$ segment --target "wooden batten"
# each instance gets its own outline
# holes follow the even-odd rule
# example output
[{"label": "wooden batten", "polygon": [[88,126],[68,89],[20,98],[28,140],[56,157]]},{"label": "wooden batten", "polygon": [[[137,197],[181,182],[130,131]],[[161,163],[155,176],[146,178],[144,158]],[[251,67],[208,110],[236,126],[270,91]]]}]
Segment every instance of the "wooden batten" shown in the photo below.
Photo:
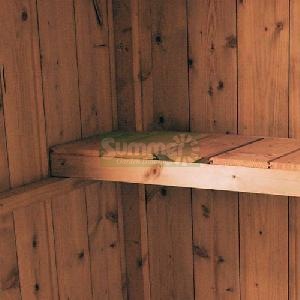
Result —
[{"label": "wooden batten", "polygon": [[52,177],[41,181],[17,188],[11,190],[0,194],[0,215],[3,215],[21,207],[31,206],[30,205],[36,202],[43,201],[59,195],[68,193],[72,191],[80,188],[94,183],[93,181],[76,179],[69,178],[65,179],[57,178]]}]

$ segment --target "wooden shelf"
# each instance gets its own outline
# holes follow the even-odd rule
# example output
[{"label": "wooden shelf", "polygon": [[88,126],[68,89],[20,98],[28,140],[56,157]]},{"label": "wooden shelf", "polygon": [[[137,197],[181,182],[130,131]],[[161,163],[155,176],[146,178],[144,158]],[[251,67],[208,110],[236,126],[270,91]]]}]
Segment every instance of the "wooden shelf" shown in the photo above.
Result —
[{"label": "wooden shelf", "polygon": [[51,171],[53,176],[62,177],[69,177],[109,181],[160,185],[243,192],[291,196],[300,196],[300,140],[280,138],[268,138],[253,136],[205,134],[177,132],[160,132],[138,133],[111,132],[99,136],[54,147],[51,152]]}]

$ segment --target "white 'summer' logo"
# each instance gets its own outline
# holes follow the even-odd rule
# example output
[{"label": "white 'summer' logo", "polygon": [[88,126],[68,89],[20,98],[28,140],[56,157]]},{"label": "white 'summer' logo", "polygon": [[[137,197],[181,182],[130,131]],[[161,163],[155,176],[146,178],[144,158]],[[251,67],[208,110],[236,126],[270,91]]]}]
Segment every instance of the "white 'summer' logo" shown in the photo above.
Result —
[{"label": "white 'summer' logo", "polygon": [[176,148],[178,149],[177,154],[178,154],[176,158],[173,160],[180,162],[186,163],[190,163],[194,162],[198,159],[200,150],[199,142],[192,137],[191,135],[187,134],[180,134],[175,136],[174,136],[173,140],[174,140],[176,144]]},{"label": "white 'summer' logo", "polygon": [[106,138],[101,141],[101,146],[100,155],[105,157],[124,158],[153,159],[174,161],[184,163],[191,163],[196,161],[199,157],[199,153],[200,149],[199,142],[190,135],[184,133],[176,135],[167,142],[150,142],[146,143],[142,140],[130,142],[122,141],[115,140],[114,138]]}]

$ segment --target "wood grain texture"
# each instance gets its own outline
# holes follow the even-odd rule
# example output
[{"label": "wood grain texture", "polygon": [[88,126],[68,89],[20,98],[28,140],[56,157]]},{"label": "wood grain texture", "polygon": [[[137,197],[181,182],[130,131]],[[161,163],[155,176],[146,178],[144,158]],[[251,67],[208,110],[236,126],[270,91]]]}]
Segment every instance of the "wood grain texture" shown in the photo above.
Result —
[{"label": "wood grain texture", "polygon": [[44,180],[39,181],[35,183],[30,184],[4,192],[0,194],[0,215],[8,214],[18,208],[23,207],[29,206],[35,202],[40,202],[51,197],[53,197],[60,194],[64,194],[84,186],[95,183],[91,181],[84,181],[76,179],[69,179],[71,178],[64,179],[56,178],[52,177]]},{"label": "wood grain texture", "polygon": [[[142,20],[140,14],[142,2],[138,0],[134,0],[122,1],[118,0],[113,2],[114,13],[115,51],[116,77],[116,88],[118,119],[118,128],[126,131],[135,130],[141,131],[144,127],[144,122],[142,114],[142,104],[141,75],[140,71],[141,65],[141,43],[140,36]],[[143,186],[131,185],[127,185],[121,184],[119,188],[122,209],[124,221],[124,243],[126,267],[126,281],[129,299],[150,299],[150,294],[149,271],[148,256],[147,227],[145,207],[144,190]],[[138,264],[142,261],[141,265]]]},{"label": "wood grain texture", "polygon": [[[9,173],[3,156],[7,156],[3,138],[3,131],[4,123],[1,115],[1,176],[7,176],[1,179],[2,190],[7,189],[9,182],[11,187],[19,186],[46,176],[48,171],[46,151],[45,124],[43,105],[42,86],[40,65],[39,46],[35,1],[0,1],[1,8],[0,16],[2,21],[1,32],[2,45],[0,49],[1,73],[1,111],[5,116],[7,151],[9,162]],[[19,280],[19,274],[15,242],[14,223],[12,213],[1,217],[1,266],[1,299],[20,299]]]},{"label": "wood grain texture", "polygon": [[126,283],[128,291],[128,299],[150,299],[149,263],[148,240],[146,208],[144,186],[138,187],[138,185],[121,184],[120,188],[121,194],[120,194],[123,211],[124,226],[125,248],[126,269],[127,269]]},{"label": "wood grain texture", "polygon": [[209,191],[193,190],[193,228],[194,236],[193,241],[194,263],[194,272],[196,289],[195,290],[195,299],[240,299],[239,276],[239,265],[238,261],[239,251],[238,216],[238,207],[235,195],[229,192]]},{"label": "wood grain texture", "polygon": [[135,130],[136,126],[135,115],[135,97],[133,83],[133,52],[132,29],[131,0],[114,0],[113,3],[114,36],[115,42],[115,55],[116,77],[116,94],[118,102],[117,104],[118,124],[119,129],[126,130]]},{"label": "wood grain texture", "polygon": [[93,295],[94,299],[123,299],[123,287],[121,267],[121,253],[120,238],[118,228],[119,217],[118,206],[118,199],[116,185],[113,183],[100,183],[86,188],[88,223],[89,246],[91,261],[91,275]]},{"label": "wood grain texture", "polygon": [[6,1],[2,0],[0,17],[3,20],[1,30],[3,43],[0,49],[0,61],[4,62],[3,67],[6,86],[3,101],[7,141],[7,147],[9,162],[11,187],[14,187],[28,183],[46,176],[48,171],[46,150],[45,125],[40,64],[39,45],[36,12],[36,2],[32,0],[20,1]]},{"label": "wood grain texture", "polygon": [[[36,0],[0,0],[1,34],[0,55],[1,87],[6,86],[0,105],[0,190],[7,190],[11,182],[14,187],[37,180],[47,175],[46,143],[41,82],[44,88],[47,125],[49,146],[118,127],[128,130],[143,129],[189,129],[189,116],[191,130],[235,133],[238,127],[240,133],[298,137],[299,133],[299,46],[299,3],[295,0],[238,1],[238,24],[236,24],[236,0],[215,1],[194,0],[180,1],[133,0],[95,1],[100,7],[100,25],[92,0],[38,1],[38,21],[36,17]],[[120,254],[128,264],[127,274],[123,262],[120,267],[130,280],[121,282],[129,289],[129,295],[138,299],[150,298],[148,271],[147,217],[151,218],[151,233],[157,226],[156,219],[162,226],[163,249],[152,232],[150,255],[159,253],[154,259],[151,281],[159,290],[153,289],[152,296],[191,298],[192,278],[190,270],[171,242],[176,240],[185,256],[190,241],[190,206],[182,208],[183,194],[177,189],[160,192],[161,187],[146,188],[151,199],[146,206],[152,211],[146,215],[143,187],[122,185],[123,199],[107,186],[101,191],[92,186],[87,189],[91,200],[90,212],[83,216],[85,192],[80,190],[69,196],[63,196],[69,189],[57,189],[61,202],[54,215],[57,224],[61,224],[64,237],[47,249],[45,256],[31,250],[29,241],[34,231],[38,232],[43,245],[54,242],[47,239],[48,221],[51,216],[51,202],[34,202],[42,197],[40,193],[29,194],[31,199],[18,195],[0,200],[7,210],[0,218],[0,299],[17,299],[21,297],[19,286],[18,263],[15,241],[15,224],[17,237],[22,292],[33,297],[31,283],[39,262],[47,261],[47,250],[54,248],[61,259],[59,274],[72,298],[90,298],[93,292],[106,298],[106,286],[112,296],[119,296],[120,270],[115,266]],[[287,299],[289,282],[289,298],[299,299],[299,272],[298,254],[299,247],[298,198],[291,199],[289,206],[289,241],[287,237],[288,226],[287,200],[275,197],[241,195],[240,209],[241,233],[241,299]],[[194,191],[192,206],[194,250],[195,298],[239,298],[237,235],[237,195],[229,193]],[[74,255],[74,239],[87,246],[87,230],[76,237],[70,224],[94,220],[102,193],[118,197],[119,233],[122,237],[122,213],[125,214],[125,254],[108,248],[109,263],[96,251],[90,258],[91,269],[98,270],[90,276],[86,266],[79,268],[75,257],[69,266],[66,257]],[[170,224],[163,224],[161,207],[169,218],[177,220],[183,212],[184,221],[180,228],[187,236],[179,237]],[[97,242],[89,240],[90,245],[96,245],[117,236],[116,226],[106,226],[107,236],[103,237],[101,229],[95,232]],[[175,255],[171,270],[159,274],[157,270],[169,262],[168,249]],[[288,160],[297,161],[297,152],[271,163],[271,169]],[[108,277],[102,277],[97,266],[111,263],[114,267],[107,271]],[[183,267],[182,278],[172,277],[175,269]],[[166,288],[160,284],[154,273],[165,278]],[[290,62],[288,56],[288,27],[290,23]],[[24,267],[29,265],[28,276],[24,280]],[[41,39],[41,52],[39,54],[38,26]],[[40,54],[42,58],[43,80],[40,71]],[[38,292],[50,291],[43,284]],[[69,207],[75,198],[75,207],[70,213]],[[89,276],[97,284],[87,285]],[[166,257],[161,267],[158,257]],[[113,282],[117,282],[118,289],[112,291]],[[186,87],[189,81],[190,105]],[[118,109],[113,97],[118,94]],[[203,248],[207,250],[209,258],[205,258]],[[235,180],[230,176],[232,186],[236,186]],[[10,212],[15,209],[15,222]],[[23,260],[28,252],[31,260]],[[277,183],[273,191],[283,186]],[[285,168],[297,170],[289,164]],[[121,236],[118,245],[123,248]],[[164,235],[170,230],[172,237]],[[125,288],[122,296],[128,297]],[[112,17],[112,3],[114,10],[114,21]],[[118,87],[114,91],[114,79]],[[101,48],[102,42],[109,45]],[[238,82],[238,100],[236,91]]]},{"label": "wood grain texture", "polygon": [[108,33],[109,39],[110,71],[110,77],[111,83],[110,81],[111,89],[112,111],[112,119],[113,128],[116,129],[118,128],[118,119],[117,94],[117,90],[116,85],[117,87],[116,72],[116,65],[115,44],[114,18],[113,15],[114,15],[113,4],[114,0],[107,0],[107,11]]},{"label": "wood grain texture", "polygon": [[[96,133],[100,130],[111,130],[112,119],[111,95],[114,91],[110,84],[112,65],[108,56],[108,45],[102,57],[97,55],[99,49],[92,48],[88,42],[80,44],[76,50],[76,39],[81,40],[98,42],[104,31],[108,31],[107,23],[100,33],[95,26],[94,10],[91,6],[92,1],[77,1],[74,8],[74,1],[61,1],[49,2],[41,0],[7,1],[2,0],[1,5],[2,9],[0,13],[2,21],[0,55],[1,66],[0,125],[0,190],[6,190],[11,182],[12,187],[35,181],[47,175],[48,170],[46,150],[46,141],[51,145],[81,138],[81,126],[85,136]],[[20,269],[22,295],[24,299],[34,298],[55,299],[58,291],[53,284],[56,280],[56,266],[52,259],[55,255],[54,250],[59,257],[62,249],[68,253],[72,252],[72,235],[66,235],[64,241],[55,240],[55,248],[51,222],[52,214],[51,202],[46,200],[53,191],[41,183],[32,193],[26,187],[1,195],[1,223],[0,227],[1,241],[0,251],[1,269],[0,273],[1,291],[0,299],[20,299],[18,264]],[[90,280],[82,282],[81,273],[76,273],[71,267],[66,270],[59,269],[59,275],[66,279],[60,286],[60,293],[64,288],[65,282],[68,291],[83,284],[78,290],[74,289],[75,297],[90,299],[91,291],[87,284]],[[56,223],[68,226],[65,222],[67,213],[61,215],[65,208],[56,207],[54,215]],[[77,186],[70,182],[64,187],[54,184],[57,194],[65,194]],[[46,138],[42,88],[42,82],[44,90],[48,137]],[[110,13],[104,0],[101,4],[105,19]],[[72,215],[73,220],[82,218],[81,212],[74,209]],[[86,93],[93,90],[90,86],[91,78],[94,78],[93,87],[99,87],[93,95]],[[85,204],[85,194],[76,190],[77,196]],[[35,233],[38,237],[36,249],[31,243]],[[79,100],[80,96],[84,97],[81,115]],[[103,37],[111,44],[112,34]],[[15,234],[16,230],[18,255],[16,255]],[[80,63],[80,77],[77,73],[77,63]],[[91,64],[97,64],[99,68],[92,70]],[[90,268],[86,267],[86,279],[90,273]],[[12,214],[3,214],[14,210],[14,220]],[[80,252],[81,260],[87,260]],[[95,113],[91,117],[86,111]],[[10,175],[6,155],[9,159]],[[88,64],[81,63],[90,59]],[[6,132],[7,136],[7,155],[6,150]],[[87,239],[87,230],[83,236]],[[78,187],[83,185],[78,181]],[[64,298],[63,293],[59,295]]]},{"label": "wood grain texture", "polygon": [[278,197],[272,197],[264,195],[258,195],[256,196],[243,194],[240,200],[240,234],[241,268],[241,289],[242,299],[288,299],[288,234],[288,209],[287,211],[288,202],[287,198]]},{"label": "wood grain texture", "polygon": [[[148,84],[148,89],[143,86],[144,111],[149,115],[144,119],[148,126],[162,130],[187,130],[189,126],[189,109],[187,49],[188,42],[187,23],[187,9],[185,0],[177,1],[175,6],[173,1],[158,1],[154,0],[149,3],[152,23],[152,51],[143,54],[143,63],[152,68],[152,72]],[[166,188],[167,197],[156,196],[151,201],[147,201],[148,236],[149,244],[151,296],[153,299],[160,298],[190,299],[194,298],[192,251],[192,238],[191,234],[192,228],[190,216],[191,212],[191,190]],[[149,28],[145,27],[150,23],[145,16],[144,35],[149,39]],[[155,229],[159,225],[161,236]],[[185,236],[179,232],[186,232]],[[150,191],[147,187],[147,195]],[[181,221],[176,223],[176,219]]]},{"label": "wood grain texture", "polygon": [[[82,135],[84,137],[115,129],[115,116],[117,109],[112,88],[115,88],[111,73],[112,67],[113,42],[110,32],[113,29],[109,19],[112,14],[110,1],[75,1],[76,30],[77,42],[78,64]],[[125,272],[121,260],[123,256],[123,238],[119,224],[122,224],[122,215],[118,209],[119,201],[117,185],[112,183],[103,183],[86,188],[88,235],[90,257],[92,294],[94,299],[119,299],[126,298]],[[95,144],[95,151],[99,156],[100,146]]]},{"label": "wood grain texture", "polygon": [[261,140],[244,146],[214,157],[210,160],[215,164],[228,165],[236,165],[248,167],[264,168],[268,168],[270,165],[274,167],[276,166],[272,162],[278,159],[288,157],[290,153],[294,153],[295,151],[299,150],[300,142],[299,140],[292,139],[276,138],[265,138]]},{"label": "wood grain texture", "polygon": [[[238,3],[238,27],[239,45],[238,49],[239,79],[238,87],[239,95],[239,133],[246,134],[259,134],[288,137],[288,63],[289,5],[288,1],[275,1],[246,1]],[[288,200],[283,198],[272,198],[264,196],[240,195],[240,225],[241,239],[240,243],[241,279],[241,296],[246,299],[252,297],[266,299],[288,299],[288,244],[286,239],[288,230],[287,225]]]},{"label": "wood grain texture", "polygon": [[18,259],[20,278],[21,293],[23,299],[58,299],[58,288],[56,268],[56,260],[54,251],[53,234],[51,207],[47,206],[43,201],[23,209],[17,209],[14,213],[16,236],[16,242],[18,254]]},{"label": "wood grain texture", "polygon": [[1,299],[7,300],[14,299],[21,299],[19,275],[15,238],[14,223],[12,214],[8,214],[0,217],[0,234],[1,238],[0,249],[0,262],[1,266],[0,275],[0,295]]},{"label": "wood grain texture", "polygon": [[131,38],[132,40],[132,77],[133,81],[132,82],[134,94],[134,103],[135,115],[134,113],[135,121],[135,127],[137,131],[143,131],[143,112],[142,89],[141,71],[140,38],[140,25],[142,22],[140,12],[140,0],[131,0],[130,3],[131,20],[132,32]]},{"label": "wood grain texture", "polygon": [[299,227],[300,226],[298,217],[300,212],[299,202],[299,198],[290,198],[289,201],[289,274],[288,272],[289,278],[289,295],[290,299],[294,300],[299,298],[300,293],[299,274],[300,270],[300,266],[298,262],[298,254],[300,250]]},{"label": "wood grain texture", "polygon": [[[224,133],[237,133],[237,45],[236,18],[236,0],[217,1],[188,0],[189,42],[189,80],[190,102],[190,126],[192,131]],[[238,209],[238,195],[233,193],[226,193],[209,191],[193,190],[192,198],[193,224],[194,269],[195,299],[205,298],[210,299],[222,298],[227,299],[240,299],[239,274],[238,225],[237,213]],[[226,222],[227,231],[220,225]],[[208,254],[209,258],[205,258]]]},{"label": "wood grain texture", "polygon": [[[3,102],[4,97],[5,93],[5,79],[2,73],[2,76],[0,73],[0,190],[5,190],[9,188],[10,181],[8,161],[6,134],[5,121],[4,117]],[[3,73],[4,69],[0,67],[0,71],[1,73],[1,68]]]},{"label": "wood grain texture", "polygon": [[167,130],[185,130],[189,128],[188,74],[187,57],[187,21],[186,0],[177,1],[175,6],[173,1],[166,0],[162,1],[152,0],[151,5],[152,29],[152,56],[153,96],[153,122],[155,127]]},{"label": "wood grain texture", "polygon": [[243,134],[248,134],[265,135],[287,137],[288,133],[288,58],[289,8],[288,1],[281,1],[274,0],[270,1],[249,1],[239,2],[238,7],[238,29],[239,43],[238,54],[239,76],[238,84],[239,100],[239,132]]},{"label": "wood grain texture", "polygon": [[[85,2],[61,1],[50,2],[40,0],[38,7],[40,24],[41,50],[43,58],[42,64],[47,124],[47,132],[48,144],[52,145],[77,139],[98,131],[100,125],[92,120],[92,125],[88,122],[86,110],[91,111],[93,104],[86,99],[92,100],[88,94],[82,101],[87,101],[81,113],[80,108],[80,91],[86,91],[87,81],[80,79],[93,77],[92,71],[87,64],[87,69],[83,68],[82,61],[93,50],[88,42],[77,49],[78,40],[84,31],[87,41],[93,39],[94,32],[86,32],[86,23],[82,24],[84,22],[76,12],[80,9],[85,12],[81,17],[88,21],[92,15],[90,11],[90,3]],[[86,208],[86,200],[85,189],[71,192],[65,196],[60,195],[52,199],[52,209],[54,230],[55,250],[57,262],[59,298],[92,299],[91,274],[88,238],[88,220]],[[81,76],[78,75],[78,59],[80,55]],[[98,99],[94,99],[97,104],[96,111],[98,108]],[[55,42],[56,48],[51,47]]]},{"label": "wood grain texture", "polygon": [[67,195],[60,195],[52,200],[53,221],[56,257],[58,277],[59,295],[62,299],[92,299],[89,246],[88,241],[87,214],[85,198],[85,192],[82,188],[81,190],[72,192]]},{"label": "wood grain texture", "polygon": [[166,187],[149,187],[147,190],[147,204],[148,226],[150,257],[151,299],[194,299],[193,278],[193,270],[192,266],[193,262],[192,249],[192,224],[191,211],[190,190]]},{"label": "wood grain texture", "polygon": [[47,128],[47,138],[49,146],[65,142],[81,137],[81,129],[78,82],[78,73],[76,53],[76,42],[73,0],[62,1],[58,0],[53,1],[39,0],[38,5],[39,26],[42,64],[43,85]]},{"label": "wood grain texture", "polygon": [[236,15],[236,1],[232,0],[218,1],[188,0],[189,43],[189,74],[191,123],[193,130],[209,132],[223,132],[236,133],[237,115],[237,50]]},{"label": "wood grain texture", "polygon": [[153,70],[152,47],[152,16],[151,5],[152,1],[144,0],[138,0],[139,25],[138,29],[139,37],[139,46],[140,54],[139,52],[140,62],[140,69],[137,75],[138,75],[141,82],[141,91],[142,113],[142,128],[147,131],[152,130],[156,127],[154,122],[154,101]]},{"label": "wood grain texture", "polygon": [[77,0],[75,2],[76,32],[78,60],[79,85],[81,109],[82,129],[84,137],[94,134],[100,131],[109,131],[113,126],[113,120],[112,113],[113,107],[111,83],[110,66],[111,62],[108,20],[108,12],[107,1],[103,0],[99,1],[93,1],[98,4],[95,6],[92,1],[88,0],[83,1]]},{"label": "wood grain texture", "polygon": [[53,155],[53,167],[52,171],[54,176],[79,178],[93,180],[99,180],[129,183],[139,183],[149,185],[155,184],[159,185],[219,190],[249,193],[259,193],[272,195],[295,196],[300,196],[300,188],[299,184],[300,180],[299,172],[291,171],[287,170],[259,168],[249,168],[241,166],[228,166],[205,164],[185,163],[151,160],[132,160],[117,158],[118,159],[94,158],[79,156]]},{"label": "wood grain texture", "polygon": [[[298,115],[300,104],[299,99],[300,91],[299,87],[300,65],[300,49],[299,28],[300,24],[299,21],[300,5],[299,1],[292,0],[290,3],[290,48],[289,75],[289,136],[297,138],[300,136],[300,130],[299,115]],[[298,219],[299,213],[299,198],[290,198],[289,201],[289,298],[292,300],[297,300],[300,296],[300,283],[299,279],[300,269],[300,265],[298,257],[300,242],[299,230],[300,226]],[[291,159],[298,162],[295,169],[299,169],[299,163],[298,152],[294,155],[284,158],[284,162],[287,162]],[[274,162],[275,165],[282,163],[282,159]],[[294,162],[293,164],[288,166],[295,166]]]},{"label": "wood grain texture", "polygon": [[290,52],[289,67],[289,129],[289,135],[296,138],[299,137],[300,131],[300,122],[297,113],[300,108],[300,104],[299,100],[300,96],[299,82],[300,70],[300,42],[299,29],[300,23],[299,19],[300,7],[300,3],[295,0],[290,0],[290,34],[289,38],[290,46],[289,54]]},{"label": "wood grain texture", "polygon": [[275,169],[279,169],[292,170],[296,171],[300,170],[300,151],[296,151],[289,154],[279,158],[275,160],[270,163],[270,168]]},{"label": "wood grain texture", "polygon": [[[20,297],[19,283],[17,262],[13,218],[12,214],[7,213],[6,216],[0,216],[0,263],[1,267],[0,274],[0,297],[4,299],[8,299],[12,298],[19,299]],[[0,108],[0,190],[3,191],[9,189],[10,182],[8,160],[6,142],[5,122],[4,117],[3,110],[4,84],[4,78],[2,72],[1,79]]]}]

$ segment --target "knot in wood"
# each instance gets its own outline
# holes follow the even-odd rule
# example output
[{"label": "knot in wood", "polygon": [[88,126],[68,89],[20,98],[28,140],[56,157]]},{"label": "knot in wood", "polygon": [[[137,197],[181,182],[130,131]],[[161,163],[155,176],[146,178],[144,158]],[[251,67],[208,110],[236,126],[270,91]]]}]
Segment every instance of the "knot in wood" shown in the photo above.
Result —
[{"label": "knot in wood", "polygon": [[118,214],[115,212],[107,212],[106,214],[106,218],[109,220],[113,223],[117,223],[118,221]]},{"label": "knot in wood", "polygon": [[231,48],[236,48],[237,46],[237,40],[236,36],[232,35],[226,38],[226,47]]},{"label": "knot in wood", "polygon": [[24,22],[28,20],[28,14],[26,10],[27,9],[23,9],[22,13],[21,14],[21,18],[23,22]]},{"label": "knot in wood", "polygon": [[147,179],[151,178],[155,178],[159,177],[161,173],[162,165],[160,164],[155,164],[157,165],[153,165],[149,170],[148,169],[145,175],[146,180]]}]

